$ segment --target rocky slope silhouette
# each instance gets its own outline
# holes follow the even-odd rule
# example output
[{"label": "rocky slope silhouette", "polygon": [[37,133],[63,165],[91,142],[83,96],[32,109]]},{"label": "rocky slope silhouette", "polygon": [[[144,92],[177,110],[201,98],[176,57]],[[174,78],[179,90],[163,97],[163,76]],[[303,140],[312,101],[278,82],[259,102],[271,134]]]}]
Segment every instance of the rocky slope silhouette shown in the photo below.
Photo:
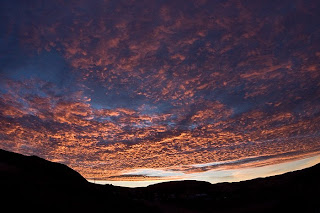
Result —
[{"label": "rocky slope silhouette", "polygon": [[266,178],[261,178],[235,183],[227,183],[211,184],[206,182],[192,181],[177,181],[162,183],[140,188],[128,188],[109,185],[99,185],[87,182],[79,173],[62,164],[50,162],[35,156],[27,156],[2,150],[0,150],[0,183],[2,196],[1,201],[1,208],[11,212],[23,211],[34,212],[320,212],[320,164],[306,169]]}]

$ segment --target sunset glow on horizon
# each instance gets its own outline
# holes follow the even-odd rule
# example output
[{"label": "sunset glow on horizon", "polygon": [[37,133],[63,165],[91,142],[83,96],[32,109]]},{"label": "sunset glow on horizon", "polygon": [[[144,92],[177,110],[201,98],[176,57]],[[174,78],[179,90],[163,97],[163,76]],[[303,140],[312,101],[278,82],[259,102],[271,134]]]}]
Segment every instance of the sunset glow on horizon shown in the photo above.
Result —
[{"label": "sunset glow on horizon", "polygon": [[303,167],[302,163],[318,162],[320,149],[320,2],[296,0],[268,1],[206,0],[184,1],[150,0],[146,1],[130,0],[107,0],[33,1],[14,0],[1,2],[0,41],[0,148],[22,154],[39,156],[48,160],[65,164],[91,180],[116,181],[162,181],[179,179],[192,179],[203,180],[211,175],[210,171],[239,171],[245,180],[245,172],[256,171],[255,177],[272,174],[258,168],[285,164],[289,167],[280,171],[290,171]]},{"label": "sunset glow on horizon", "polygon": [[[242,181],[284,174],[285,173],[299,170],[313,166],[320,163],[320,156],[318,152],[316,155],[311,156],[297,160],[285,161],[284,162],[271,164],[270,161],[268,164],[260,165],[239,165],[231,167],[227,167],[217,168],[201,172],[189,173],[184,173],[173,171],[160,170],[152,169],[147,169],[133,170],[131,174],[139,174],[143,173],[151,176],[145,176],[143,180],[143,178],[134,178],[133,176],[125,178],[114,180],[110,179],[106,180],[93,179],[89,179],[90,182],[98,184],[109,184],[117,186],[132,187],[144,187],[155,184],[163,182],[174,181],[193,180],[200,181],[205,181],[213,184],[229,182],[229,183]],[[159,175],[159,174],[163,176],[156,178],[149,178],[155,175]]]}]

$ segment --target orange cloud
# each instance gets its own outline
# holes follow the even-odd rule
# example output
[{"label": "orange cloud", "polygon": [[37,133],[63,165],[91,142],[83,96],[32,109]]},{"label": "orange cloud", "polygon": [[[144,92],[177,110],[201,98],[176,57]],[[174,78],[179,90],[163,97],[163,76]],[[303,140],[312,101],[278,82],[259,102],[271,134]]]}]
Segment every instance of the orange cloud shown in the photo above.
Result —
[{"label": "orange cloud", "polygon": [[[162,168],[181,168],[190,165],[226,161],[236,161],[244,158],[280,155],[284,153],[309,153],[319,147],[320,78],[319,69],[319,4],[283,2],[275,4],[269,1],[262,1],[258,4],[231,0],[221,2],[207,1],[186,2],[182,1],[125,1],[104,1],[88,6],[89,1],[82,0],[74,2],[53,3],[56,15],[50,16],[38,12],[26,5],[18,11],[9,11],[5,14],[13,23],[5,25],[8,39],[4,43],[12,44],[10,38],[20,44],[2,52],[8,52],[9,56],[1,61],[3,65],[0,82],[0,132],[1,148],[28,154],[36,154],[49,159],[65,163],[80,172],[86,177],[108,178],[121,176],[122,171],[143,168],[155,169]],[[60,58],[58,64],[53,57]],[[30,9],[36,13],[31,16]],[[38,3],[30,3],[36,7]]]}]

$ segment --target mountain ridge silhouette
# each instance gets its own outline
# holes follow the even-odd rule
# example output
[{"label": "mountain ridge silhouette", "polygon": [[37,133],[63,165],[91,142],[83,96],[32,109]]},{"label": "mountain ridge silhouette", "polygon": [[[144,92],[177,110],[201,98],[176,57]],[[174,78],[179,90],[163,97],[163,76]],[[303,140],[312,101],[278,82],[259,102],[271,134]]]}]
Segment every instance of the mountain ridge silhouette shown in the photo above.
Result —
[{"label": "mountain ridge silhouette", "polygon": [[319,200],[320,184],[320,164],[305,169],[274,176],[238,182],[213,184],[200,181],[174,181],[156,184],[145,187],[135,188],[130,188],[90,183],[78,173],[65,165],[48,161],[36,156],[26,156],[0,149],[0,185],[3,196],[2,201],[2,208],[13,212],[17,211],[46,212],[137,212],[271,212],[320,212]]}]

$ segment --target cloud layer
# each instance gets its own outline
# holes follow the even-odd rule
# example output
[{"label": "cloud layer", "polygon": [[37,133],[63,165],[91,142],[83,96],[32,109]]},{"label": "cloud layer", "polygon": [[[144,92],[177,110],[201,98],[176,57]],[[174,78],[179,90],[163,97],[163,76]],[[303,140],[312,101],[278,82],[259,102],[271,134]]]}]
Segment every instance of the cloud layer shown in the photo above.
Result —
[{"label": "cloud layer", "polygon": [[39,1],[27,2],[19,0],[1,3],[3,18],[0,22],[1,30],[0,66],[0,148],[27,154],[33,154],[65,163],[78,171],[87,178],[108,178],[122,175],[123,171],[142,168],[154,169],[176,167],[183,171],[183,166],[266,156],[276,156],[286,153],[304,154],[319,149],[320,141],[320,20],[320,4],[316,1],[261,1],[257,3],[250,1],[113,1],[57,1],[47,2]]}]

